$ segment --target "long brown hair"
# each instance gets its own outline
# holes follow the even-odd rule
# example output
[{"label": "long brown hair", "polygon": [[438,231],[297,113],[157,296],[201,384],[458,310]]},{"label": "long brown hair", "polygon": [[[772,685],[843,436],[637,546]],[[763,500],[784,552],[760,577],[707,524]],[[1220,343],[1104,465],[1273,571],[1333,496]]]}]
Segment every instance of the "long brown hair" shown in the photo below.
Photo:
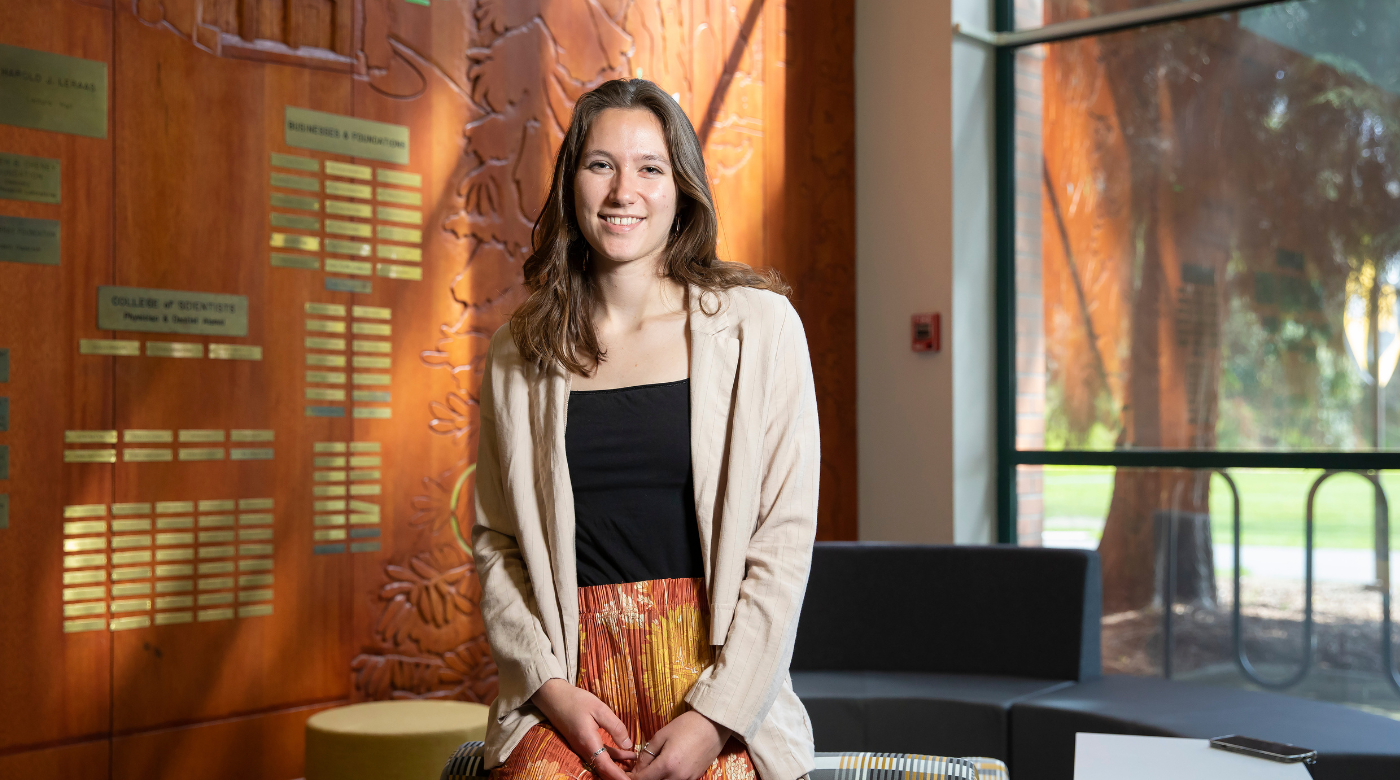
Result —
[{"label": "long brown hair", "polygon": [[770,290],[786,296],[790,288],[773,270],[757,271],[745,264],[720,260],[717,256],[718,218],[709,188],[701,146],[692,124],[676,102],[654,83],[641,79],[618,79],[607,82],[580,97],[556,159],[550,192],[532,232],[532,254],[522,267],[530,295],[512,316],[512,335],[521,356],[529,362],[557,363],[574,373],[586,375],[604,359],[592,319],[599,290],[585,267],[589,247],[575,219],[574,181],[590,128],[600,113],[609,109],[646,109],[662,124],[678,192],[677,219],[664,250],[662,275],[689,289],[692,285],[707,294],[742,286]]}]

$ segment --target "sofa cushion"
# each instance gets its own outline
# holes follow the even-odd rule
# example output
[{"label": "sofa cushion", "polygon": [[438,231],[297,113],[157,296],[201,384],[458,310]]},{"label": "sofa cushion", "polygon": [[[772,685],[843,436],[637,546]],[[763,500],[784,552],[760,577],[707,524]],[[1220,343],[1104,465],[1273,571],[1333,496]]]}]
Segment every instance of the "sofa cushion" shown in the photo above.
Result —
[{"label": "sofa cushion", "polygon": [[1011,677],[901,672],[868,672],[793,671],[793,689],[805,705],[812,722],[817,750],[823,751],[897,753],[962,756],[984,756],[1006,760],[1009,752],[1008,711],[1013,703],[1025,697],[1058,689],[1072,683]]},{"label": "sofa cushion", "polygon": [[1016,701],[1011,707],[1011,770],[1017,780],[1072,780],[1076,732],[1203,738],[1237,734],[1318,749],[1318,762],[1309,768],[1315,780],[1392,780],[1400,776],[1400,722],[1339,705],[1282,695],[1143,677],[1109,676]]}]

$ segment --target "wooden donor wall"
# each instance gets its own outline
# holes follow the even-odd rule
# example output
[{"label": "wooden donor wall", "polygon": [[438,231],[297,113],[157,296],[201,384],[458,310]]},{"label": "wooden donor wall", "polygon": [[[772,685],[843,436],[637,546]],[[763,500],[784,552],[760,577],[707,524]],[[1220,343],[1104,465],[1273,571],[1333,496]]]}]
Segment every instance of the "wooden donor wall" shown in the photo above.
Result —
[{"label": "wooden donor wall", "polygon": [[791,282],[813,346],[824,434],[821,536],[855,538],[853,45],[851,0],[523,0],[30,0],[0,4],[0,590],[0,778],[239,779],[300,777],[304,719],[319,709],[365,699],[432,697],[487,702],[495,696],[495,667],[483,634],[469,539],[480,370],[489,338],[523,297],[521,268],[552,161],[578,94],[625,74],[653,79],[674,95],[700,129],[722,218],[722,255],[780,269]]}]

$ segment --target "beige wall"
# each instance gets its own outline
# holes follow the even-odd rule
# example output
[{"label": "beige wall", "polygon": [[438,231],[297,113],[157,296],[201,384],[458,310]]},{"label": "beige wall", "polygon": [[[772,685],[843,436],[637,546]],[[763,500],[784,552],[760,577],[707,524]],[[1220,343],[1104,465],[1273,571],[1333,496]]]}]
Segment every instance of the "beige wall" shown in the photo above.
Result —
[{"label": "beige wall", "polygon": [[[856,0],[857,215],[857,312],[860,539],[937,543],[990,541],[993,527],[994,441],[993,437],[990,129],[988,111],[991,83],[990,60],[985,50],[953,48],[951,0]],[[942,313],[943,350],[933,355],[912,352],[909,345],[910,314],[929,311]],[[986,0],[956,0],[961,14],[986,25]]]}]

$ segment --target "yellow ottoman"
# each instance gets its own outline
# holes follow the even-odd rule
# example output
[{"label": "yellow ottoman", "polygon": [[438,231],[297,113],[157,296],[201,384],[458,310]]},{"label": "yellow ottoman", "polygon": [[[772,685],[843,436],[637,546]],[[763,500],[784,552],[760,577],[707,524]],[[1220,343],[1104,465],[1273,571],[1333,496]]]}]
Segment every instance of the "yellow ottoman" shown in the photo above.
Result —
[{"label": "yellow ottoman", "polygon": [[447,760],[462,742],[484,740],[489,709],[484,705],[456,701],[402,700],[356,704],[323,711],[309,718],[306,725],[306,780],[437,780]]}]

